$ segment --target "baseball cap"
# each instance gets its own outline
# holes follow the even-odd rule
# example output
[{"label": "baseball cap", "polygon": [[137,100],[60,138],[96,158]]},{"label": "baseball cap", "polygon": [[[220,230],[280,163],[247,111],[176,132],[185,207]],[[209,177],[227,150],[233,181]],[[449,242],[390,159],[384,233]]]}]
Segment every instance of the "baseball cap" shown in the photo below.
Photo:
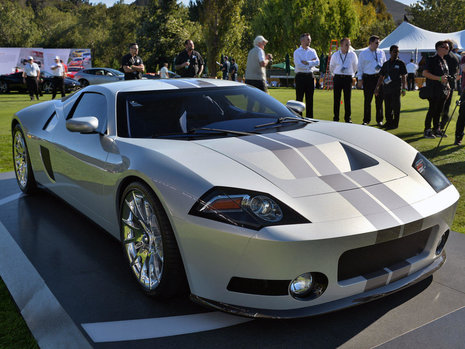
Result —
[{"label": "baseball cap", "polygon": [[56,60],[60,60],[60,57],[58,56],[55,57]]},{"label": "baseball cap", "polygon": [[268,43],[268,39],[267,41],[262,35],[257,36],[254,40],[254,45],[256,45],[261,42],[263,42]]},{"label": "baseball cap", "polygon": [[33,60],[33,57],[31,56],[29,56],[27,60]]}]

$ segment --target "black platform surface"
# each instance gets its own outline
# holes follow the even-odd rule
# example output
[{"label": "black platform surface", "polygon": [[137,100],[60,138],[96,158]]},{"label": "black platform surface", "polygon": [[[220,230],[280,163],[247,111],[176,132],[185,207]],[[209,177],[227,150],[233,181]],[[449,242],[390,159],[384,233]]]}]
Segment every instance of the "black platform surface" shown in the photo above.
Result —
[{"label": "black platform surface", "polygon": [[143,295],[133,280],[123,259],[120,244],[107,233],[62,201],[47,192],[40,192],[32,197],[20,194],[13,173],[2,173],[0,177],[0,275],[5,282],[41,348],[290,348],[449,348],[465,348],[465,234],[452,233],[446,246],[447,262],[434,276],[400,292],[370,303],[329,314],[304,319],[288,320],[252,320],[206,309],[195,304],[186,298],[158,301]]}]

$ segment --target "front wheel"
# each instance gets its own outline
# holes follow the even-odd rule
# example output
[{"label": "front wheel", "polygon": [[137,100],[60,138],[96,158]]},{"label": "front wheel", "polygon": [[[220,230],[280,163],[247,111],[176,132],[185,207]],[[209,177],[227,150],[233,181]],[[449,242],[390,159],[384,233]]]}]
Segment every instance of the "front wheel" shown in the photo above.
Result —
[{"label": "front wheel", "polygon": [[33,173],[29,155],[24,135],[19,125],[16,125],[13,131],[12,149],[13,155],[14,168],[17,181],[19,187],[24,193],[31,194],[37,189],[37,185]]},{"label": "front wheel", "polygon": [[82,88],[83,88],[89,85],[89,81],[88,81],[85,79],[80,79],[79,81],[80,83]]},{"label": "front wheel", "polygon": [[150,188],[144,183],[136,181],[131,184],[124,190],[120,206],[120,231],[123,250],[132,274],[136,279],[141,288],[149,295],[166,298],[183,293],[187,290],[187,283],[184,269],[174,234],[162,206]]}]

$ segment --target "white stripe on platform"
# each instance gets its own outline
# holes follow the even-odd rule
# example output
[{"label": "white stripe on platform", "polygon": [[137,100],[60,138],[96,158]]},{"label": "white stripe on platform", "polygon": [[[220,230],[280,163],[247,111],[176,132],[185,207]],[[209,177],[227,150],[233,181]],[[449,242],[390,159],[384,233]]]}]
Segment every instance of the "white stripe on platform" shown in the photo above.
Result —
[{"label": "white stripe on platform", "polygon": [[23,194],[21,193],[16,193],[4,198],[0,199],[0,206],[4,205],[8,203],[16,200],[20,198]]},{"label": "white stripe on platform", "polygon": [[42,278],[5,227],[0,221],[0,274],[16,303],[31,332],[37,341],[40,348],[50,349],[59,348],[74,348],[78,349],[91,348],[90,344],[52,293]]},{"label": "white stripe on platform", "polygon": [[247,322],[253,320],[250,319],[218,312],[203,313],[188,315],[167,317],[144,319],[121,321],[93,323],[87,323],[81,325],[94,342],[110,342],[149,339],[213,330],[231,326]]}]

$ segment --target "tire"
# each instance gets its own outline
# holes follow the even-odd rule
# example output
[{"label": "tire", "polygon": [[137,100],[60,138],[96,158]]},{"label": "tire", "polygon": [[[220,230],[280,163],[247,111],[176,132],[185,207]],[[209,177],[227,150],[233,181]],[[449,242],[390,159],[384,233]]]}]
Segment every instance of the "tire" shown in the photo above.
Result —
[{"label": "tire", "polygon": [[44,93],[52,93],[53,89],[53,83],[50,81],[46,81],[45,83],[44,81],[42,88]]},{"label": "tire", "polygon": [[122,195],[119,213],[121,240],[124,254],[132,274],[136,279],[139,285],[147,295],[163,298],[167,298],[186,293],[188,288],[184,268],[174,234],[164,210],[152,190],[144,183],[137,181],[127,186]]},{"label": "tire", "polygon": [[85,79],[80,79],[79,81],[81,85],[81,88],[83,88],[89,85],[89,81]]},{"label": "tire", "polygon": [[37,184],[34,177],[31,164],[26,142],[23,132],[20,126],[16,125],[13,130],[12,137],[12,147],[13,159],[15,174],[19,188],[26,194],[30,194],[34,193],[37,189]]},{"label": "tire", "polygon": [[9,92],[9,88],[7,83],[4,81],[0,81],[0,93],[7,93]]}]

